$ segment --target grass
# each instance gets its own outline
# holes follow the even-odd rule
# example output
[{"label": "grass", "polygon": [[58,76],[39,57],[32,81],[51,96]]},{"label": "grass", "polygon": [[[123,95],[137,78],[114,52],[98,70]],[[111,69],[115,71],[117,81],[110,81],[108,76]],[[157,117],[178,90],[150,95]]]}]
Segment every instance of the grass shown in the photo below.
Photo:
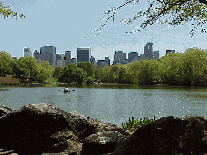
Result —
[{"label": "grass", "polygon": [[20,84],[20,80],[16,78],[7,77],[3,78],[5,77],[0,77],[0,84],[3,85],[19,85]]},{"label": "grass", "polygon": [[[145,119],[145,116],[143,120],[141,117],[141,119],[137,118],[138,119],[134,119],[134,117],[130,118],[129,119],[126,123],[122,123],[121,127],[125,130],[129,130],[129,132],[131,132],[135,131],[137,127],[143,126],[151,123],[155,121],[155,115],[153,120],[152,118],[150,119],[146,117]],[[174,153],[174,155],[182,155],[182,153],[178,153],[176,151],[171,153]],[[188,116],[184,116],[186,117],[182,117],[181,120],[185,120]]]},{"label": "grass", "polygon": [[[129,119],[129,120],[124,123],[122,123],[121,127],[125,130],[129,130],[129,132],[131,132],[135,131],[138,127],[146,125],[151,123],[155,121],[155,115],[153,120],[151,117],[151,119],[147,117],[144,117],[144,119],[140,118],[142,119],[136,118],[138,119],[134,119],[134,117],[130,118]],[[180,118],[183,120],[187,118],[189,116],[185,116],[185,117]]]}]

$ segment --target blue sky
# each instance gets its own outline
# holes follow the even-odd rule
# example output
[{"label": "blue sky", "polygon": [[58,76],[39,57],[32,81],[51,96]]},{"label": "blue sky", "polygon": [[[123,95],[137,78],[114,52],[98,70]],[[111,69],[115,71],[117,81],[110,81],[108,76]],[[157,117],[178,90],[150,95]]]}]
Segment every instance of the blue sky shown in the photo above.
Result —
[{"label": "blue sky", "polygon": [[[127,34],[126,32],[134,31],[133,30],[132,26],[127,26],[120,22],[121,19],[127,19],[134,16],[139,10],[146,9],[146,0],[140,0],[140,4],[132,5],[128,4],[122,9],[117,11],[113,23],[112,19],[108,22],[102,32],[97,36],[92,35],[88,36],[91,32],[100,26],[105,21],[94,22],[104,15],[101,13],[111,7],[117,7],[125,2],[124,0],[86,0],[79,0],[76,1],[68,0],[2,0],[5,6],[10,6],[14,12],[17,12],[25,15],[27,19],[15,18],[8,18],[4,19],[2,15],[0,18],[0,26],[1,30],[0,45],[0,51],[5,51],[9,53],[13,56],[19,57],[23,56],[23,47],[30,47],[33,53],[36,48],[40,52],[40,47],[48,45],[57,47],[57,53],[65,53],[66,50],[72,50],[72,57],[77,57],[77,48],[82,47],[91,47],[91,55],[95,57],[96,60],[101,60],[105,58],[105,56],[109,56],[112,62],[114,59],[114,51],[121,51],[128,53],[132,51],[136,51],[140,54],[144,54],[144,46],[148,42],[154,42],[153,51],[160,51],[160,56],[164,56],[167,49],[174,49],[178,52],[184,52],[186,48],[195,47],[203,49],[207,49],[207,33],[200,33],[200,27],[199,27],[196,35],[192,38],[189,36],[189,32],[192,28],[191,24],[187,23],[182,26],[178,26],[174,27],[172,26],[155,24],[155,25],[147,27],[146,32],[145,30],[140,32]],[[141,24],[138,21],[133,23],[134,26],[138,26]]]}]

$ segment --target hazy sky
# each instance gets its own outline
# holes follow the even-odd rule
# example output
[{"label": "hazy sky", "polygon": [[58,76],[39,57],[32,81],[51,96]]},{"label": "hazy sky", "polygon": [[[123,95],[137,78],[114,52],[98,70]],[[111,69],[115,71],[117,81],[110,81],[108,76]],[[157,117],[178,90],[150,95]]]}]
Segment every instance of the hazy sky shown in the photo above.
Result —
[{"label": "hazy sky", "polygon": [[[132,26],[127,26],[120,22],[121,19],[127,19],[134,16],[138,11],[146,7],[146,0],[140,0],[141,4],[132,5],[128,4],[122,9],[117,11],[114,21],[111,19],[106,25],[105,29],[101,32],[99,36],[93,36],[95,35],[88,36],[91,32],[100,26],[105,21],[94,22],[103,16],[102,12],[110,8],[110,6],[117,7],[125,2],[124,0],[63,0],[1,0],[4,2],[4,6],[10,6],[14,12],[23,13],[26,17],[26,19],[17,18],[8,18],[4,19],[2,15],[0,18],[0,26],[1,30],[0,37],[0,51],[5,51],[9,53],[13,56],[19,57],[23,56],[23,47],[30,47],[33,53],[36,48],[40,52],[40,47],[48,45],[57,47],[57,53],[65,53],[66,50],[72,50],[72,57],[77,57],[77,48],[82,47],[91,47],[91,55],[95,57],[96,61],[101,59],[105,59],[105,56],[109,56],[112,62],[114,59],[114,51],[122,51],[128,53],[132,51],[136,51],[140,54],[144,53],[144,46],[148,42],[154,42],[153,51],[160,51],[160,56],[164,56],[167,49],[174,49],[178,52],[184,52],[186,48],[195,47],[203,49],[207,49],[207,33],[200,33],[200,26],[196,35],[192,38],[190,37],[189,32],[193,27],[188,23],[176,27],[156,24],[152,26],[147,27],[146,32],[145,30],[140,32],[127,34],[126,32],[134,31],[133,30]],[[133,26],[139,26],[140,22],[134,22]]]}]

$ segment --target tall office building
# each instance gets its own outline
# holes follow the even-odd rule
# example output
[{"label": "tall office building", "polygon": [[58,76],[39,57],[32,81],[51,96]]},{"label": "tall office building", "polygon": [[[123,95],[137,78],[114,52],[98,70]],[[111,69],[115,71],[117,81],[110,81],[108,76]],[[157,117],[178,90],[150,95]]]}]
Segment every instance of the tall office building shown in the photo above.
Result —
[{"label": "tall office building", "polygon": [[95,58],[92,56],[91,56],[90,61],[94,66]]},{"label": "tall office building", "polygon": [[123,51],[115,51],[113,64],[119,63],[122,64],[122,61],[125,60],[126,60],[126,53],[123,53]]},{"label": "tall office building", "polygon": [[145,57],[145,55],[144,54],[140,54],[140,60],[144,59]]},{"label": "tall office building", "polygon": [[71,63],[78,64],[78,59],[74,58],[72,58],[71,61]]},{"label": "tall office building", "polygon": [[77,48],[77,56],[78,62],[90,62],[91,52],[91,48]]},{"label": "tall office building", "polygon": [[44,61],[48,61],[50,64],[51,65],[55,68],[56,66],[56,47],[54,46],[44,46],[40,48],[41,60]]},{"label": "tall office building", "polygon": [[147,43],[144,47],[144,56],[149,58],[153,59],[153,43],[149,42],[148,42]]},{"label": "tall office building", "polygon": [[108,64],[110,67],[110,61],[109,57],[105,57],[105,61],[107,65]]},{"label": "tall office building", "polygon": [[32,53],[30,48],[28,47],[29,48],[24,48],[24,57],[27,57],[28,55],[32,56]]},{"label": "tall office building", "polygon": [[153,59],[159,59],[159,51],[154,51],[153,54]]},{"label": "tall office building", "polygon": [[36,62],[39,63],[41,62],[41,56],[39,52],[36,51],[38,50],[35,50],[34,54],[34,58],[38,61]]},{"label": "tall office building", "polygon": [[128,53],[128,61],[129,63],[135,60],[132,59],[138,59],[138,53],[136,52],[132,52]]},{"label": "tall office building", "polygon": [[15,60],[17,60],[17,57],[11,57]]},{"label": "tall office building", "polygon": [[65,66],[64,54],[56,54],[56,66],[66,67]]},{"label": "tall office building", "polygon": [[97,65],[101,67],[102,68],[104,68],[106,65],[106,61],[104,60],[97,60]]},{"label": "tall office building", "polygon": [[166,54],[173,53],[175,53],[175,50],[166,50]]},{"label": "tall office building", "polygon": [[65,66],[69,65],[71,62],[71,51],[66,51],[65,54],[65,58],[64,56],[65,62]]}]

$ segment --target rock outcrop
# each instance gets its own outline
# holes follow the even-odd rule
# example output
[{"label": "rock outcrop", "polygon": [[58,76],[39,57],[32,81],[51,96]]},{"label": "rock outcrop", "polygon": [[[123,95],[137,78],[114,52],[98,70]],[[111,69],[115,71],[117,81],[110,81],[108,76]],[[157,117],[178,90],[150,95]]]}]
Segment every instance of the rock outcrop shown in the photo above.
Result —
[{"label": "rock outcrop", "polygon": [[161,118],[150,124],[140,127],[131,135],[120,127],[111,123],[105,123],[93,118],[91,118],[75,112],[68,113],[59,108],[49,104],[43,103],[41,104],[29,104],[15,110],[5,106],[0,106],[0,143],[1,153],[3,149],[7,155],[10,152],[14,154],[25,155],[41,154],[48,155],[54,154],[87,155],[97,155],[101,154],[122,155],[132,155],[136,154],[145,155],[152,155],[150,154],[159,155],[172,155],[176,153],[181,153],[184,155],[197,154],[199,155],[207,152],[207,120],[203,117],[188,117],[185,121],[171,116]]}]

